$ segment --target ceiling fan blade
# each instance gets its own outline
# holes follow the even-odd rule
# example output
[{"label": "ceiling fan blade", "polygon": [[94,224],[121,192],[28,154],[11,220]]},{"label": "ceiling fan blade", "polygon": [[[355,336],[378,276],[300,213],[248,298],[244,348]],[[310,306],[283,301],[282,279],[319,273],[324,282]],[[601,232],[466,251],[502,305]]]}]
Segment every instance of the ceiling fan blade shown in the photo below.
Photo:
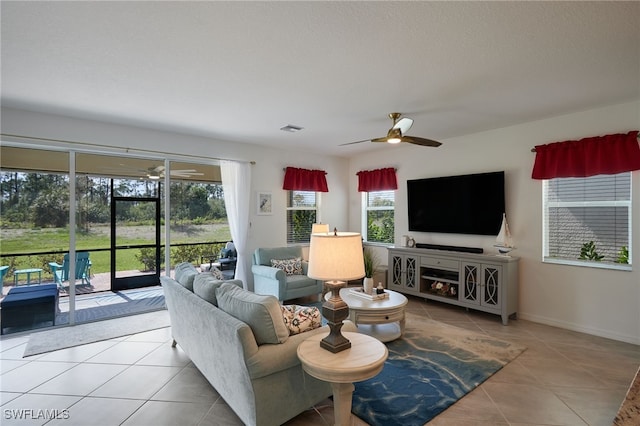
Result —
[{"label": "ceiling fan blade", "polygon": [[100,171],[105,172],[131,172],[146,173],[146,169],[144,172],[142,169],[127,167],[99,167]]},{"label": "ceiling fan blade", "polygon": [[367,142],[371,141],[371,139],[364,139],[366,140],[361,140],[353,142],[351,142],[338,145],[340,146],[344,146],[356,144],[360,143]]},{"label": "ceiling fan blade", "polygon": [[173,172],[173,171],[169,174],[172,176],[186,177],[197,176],[203,176],[204,174],[205,173],[189,172],[177,171]]},{"label": "ceiling fan blade", "polygon": [[404,134],[411,128],[413,123],[413,119],[412,119],[405,117],[397,121],[392,128],[393,129],[400,129],[401,133]]},{"label": "ceiling fan blade", "polygon": [[417,145],[431,147],[437,147],[441,145],[442,145],[442,143],[434,140],[418,137],[410,136],[403,136],[402,138],[402,142],[406,142],[411,143]]}]

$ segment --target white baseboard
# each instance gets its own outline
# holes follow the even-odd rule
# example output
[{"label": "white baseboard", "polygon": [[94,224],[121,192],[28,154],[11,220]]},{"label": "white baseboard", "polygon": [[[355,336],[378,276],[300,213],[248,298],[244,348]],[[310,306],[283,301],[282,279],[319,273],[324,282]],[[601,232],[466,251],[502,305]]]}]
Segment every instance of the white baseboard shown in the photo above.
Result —
[{"label": "white baseboard", "polygon": [[517,314],[518,318],[534,322],[556,327],[597,336],[610,339],[638,345],[640,345],[640,336],[636,336],[612,332],[607,330],[603,330],[595,328],[587,327],[572,323],[548,318],[536,315],[519,312]]}]

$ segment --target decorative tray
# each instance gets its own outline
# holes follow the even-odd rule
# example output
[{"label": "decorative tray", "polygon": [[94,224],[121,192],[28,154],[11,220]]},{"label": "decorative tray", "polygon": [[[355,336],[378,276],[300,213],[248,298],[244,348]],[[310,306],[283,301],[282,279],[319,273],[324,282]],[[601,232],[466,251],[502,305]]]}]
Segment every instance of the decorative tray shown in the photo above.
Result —
[{"label": "decorative tray", "polygon": [[355,288],[351,288],[349,289],[350,293],[369,300],[381,300],[389,297],[389,293],[385,292],[381,294],[375,294],[377,293],[371,294],[365,293],[363,288],[361,287],[357,287]]}]

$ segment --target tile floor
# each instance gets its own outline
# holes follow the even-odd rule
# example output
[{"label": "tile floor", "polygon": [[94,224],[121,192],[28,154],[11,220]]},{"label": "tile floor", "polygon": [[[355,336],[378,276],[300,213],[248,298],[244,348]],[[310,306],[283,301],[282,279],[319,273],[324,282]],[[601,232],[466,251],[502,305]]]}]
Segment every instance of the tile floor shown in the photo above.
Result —
[{"label": "tile floor", "polygon": [[[0,423],[4,426],[15,425],[136,425],[242,425],[240,421],[179,348],[172,350],[170,330],[166,328],[117,339],[89,344],[22,359],[28,336],[8,336],[0,340],[0,403],[2,410]],[[411,298],[408,307],[410,312],[498,338],[519,343],[529,347],[523,354],[428,424],[436,426],[493,425],[610,425],[640,364],[640,346],[628,344],[520,320],[510,322],[510,326],[502,326],[499,317],[442,304]],[[292,419],[287,425],[333,425],[332,401],[328,399],[323,404]],[[46,415],[59,417],[50,421],[36,418],[46,414],[38,410],[47,410]],[[15,419],[19,413],[35,418]],[[361,421],[354,419],[356,425],[363,425]]]}]

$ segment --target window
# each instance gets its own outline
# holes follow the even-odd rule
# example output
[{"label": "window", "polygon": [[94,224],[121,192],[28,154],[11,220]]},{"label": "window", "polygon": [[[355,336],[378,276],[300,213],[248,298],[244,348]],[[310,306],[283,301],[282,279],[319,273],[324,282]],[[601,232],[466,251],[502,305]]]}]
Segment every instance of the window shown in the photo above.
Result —
[{"label": "window", "polygon": [[543,255],[545,261],[589,266],[606,267],[629,269],[630,260],[631,222],[631,172],[626,172],[612,175],[599,175],[583,178],[557,178],[545,180],[543,186],[543,230],[544,234]]},{"label": "window", "polygon": [[382,191],[363,192],[363,234],[365,241],[370,242],[393,244],[394,240],[394,221],[395,191],[390,190]]},{"label": "window", "polygon": [[318,216],[317,212],[319,201],[319,194],[313,191],[309,191],[289,190],[287,194],[287,243],[293,244],[300,243],[308,243],[310,239],[312,224],[317,222]]}]

